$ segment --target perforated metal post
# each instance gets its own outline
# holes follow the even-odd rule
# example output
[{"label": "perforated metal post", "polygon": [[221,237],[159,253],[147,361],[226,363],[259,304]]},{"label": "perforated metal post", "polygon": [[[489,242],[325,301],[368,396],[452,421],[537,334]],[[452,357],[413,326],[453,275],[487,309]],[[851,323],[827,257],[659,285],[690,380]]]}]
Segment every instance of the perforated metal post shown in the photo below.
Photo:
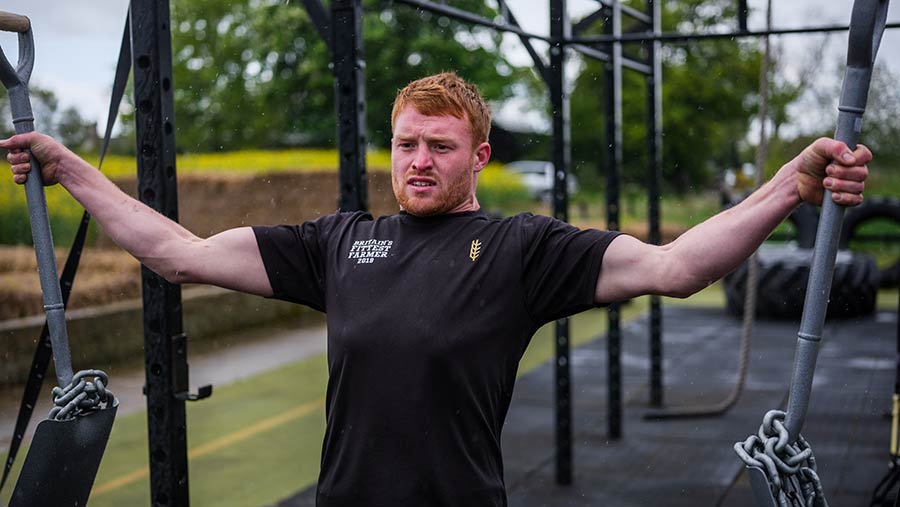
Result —
[{"label": "perforated metal post", "polygon": [[[569,98],[565,88],[565,39],[570,36],[570,24],[565,0],[550,0],[550,33],[553,40],[550,49],[549,87],[552,109],[552,160],[555,168],[553,198],[554,215],[557,219],[568,221],[567,175],[570,162],[570,111]],[[569,360],[569,321],[567,317],[556,322],[556,452],[556,482],[564,486],[572,483],[572,421],[571,388]]]},{"label": "perforated metal post", "polygon": [[[661,42],[652,41],[647,44],[649,62],[653,72],[647,77],[647,138],[648,160],[648,243],[656,245],[661,244],[660,225],[660,188],[662,176],[662,99]],[[649,400],[650,406],[661,407],[664,402],[663,377],[662,312],[660,296],[650,296],[650,354],[651,358]],[[661,33],[661,0],[648,0],[647,5],[654,35]]]},{"label": "perforated metal post", "polygon": [[[619,202],[620,192],[619,187],[622,163],[622,43],[611,43],[609,50],[610,58],[606,66],[606,94],[607,188],[606,198],[607,204],[607,230],[619,230]],[[608,328],[607,341],[608,363],[608,435],[610,439],[620,439],[622,434],[622,396],[620,304],[611,304],[608,309]],[[606,21],[604,32],[614,36],[621,36],[621,6],[618,0],[611,1],[611,16]]]},{"label": "perforated metal post", "polygon": [[332,0],[331,5],[332,22],[331,33],[332,65],[335,83],[335,97],[338,122],[337,126],[340,174],[340,194],[339,209],[343,211],[368,210],[365,152],[366,143],[365,90],[362,26],[362,18],[363,12],[361,0]]},{"label": "perforated metal post", "polygon": [[[137,156],[138,192],[140,200],[169,218],[177,221],[177,204],[173,107],[171,45],[169,5],[167,0],[134,0],[131,5],[131,14]],[[182,334],[181,289],[144,267],[142,271],[147,402],[151,500],[153,506],[188,506],[189,502],[185,410],[184,401],[174,398],[173,369],[175,357],[172,340]]]}]

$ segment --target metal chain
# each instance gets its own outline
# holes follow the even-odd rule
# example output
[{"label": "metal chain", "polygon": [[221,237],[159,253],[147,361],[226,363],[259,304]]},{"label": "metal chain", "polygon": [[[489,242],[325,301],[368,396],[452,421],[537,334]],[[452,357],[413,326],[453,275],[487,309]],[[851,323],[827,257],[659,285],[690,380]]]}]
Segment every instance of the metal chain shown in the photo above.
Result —
[{"label": "metal chain", "polygon": [[71,383],[64,388],[54,387],[52,391],[54,405],[49,414],[49,419],[58,420],[69,420],[96,410],[107,408],[114,399],[113,393],[106,388],[108,384],[108,375],[100,370],[82,370],[75,374]]},{"label": "metal chain", "polygon": [[808,443],[799,434],[796,443],[790,444],[788,432],[784,425],[785,411],[771,410],[765,416],[757,434],[749,436],[745,441],[734,443],[734,450],[747,466],[753,466],[762,470],[766,475],[774,497],[778,499],[779,507],[829,507],[817,471],[816,460]]}]

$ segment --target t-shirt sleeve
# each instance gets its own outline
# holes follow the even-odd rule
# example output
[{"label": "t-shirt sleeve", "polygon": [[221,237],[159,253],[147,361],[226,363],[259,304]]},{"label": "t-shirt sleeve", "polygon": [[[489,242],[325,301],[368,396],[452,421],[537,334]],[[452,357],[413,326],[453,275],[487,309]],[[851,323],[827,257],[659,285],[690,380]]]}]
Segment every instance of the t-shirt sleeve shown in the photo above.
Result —
[{"label": "t-shirt sleeve", "polygon": [[540,216],[524,216],[523,259],[524,285],[526,304],[535,321],[541,324],[595,307],[594,297],[602,260],[608,245],[621,233],[591,229],[580,229],[556,219]]},{"label": "t-shirt sleeve", "polygon": [[253,230],[257,240],[261,255],[273,292],[273,298],[306,305],[320,311],[325,311],[326,301],[326,262],[328,238],[341,220],[341,215],[329,215],[298,225],[254,226]]}]

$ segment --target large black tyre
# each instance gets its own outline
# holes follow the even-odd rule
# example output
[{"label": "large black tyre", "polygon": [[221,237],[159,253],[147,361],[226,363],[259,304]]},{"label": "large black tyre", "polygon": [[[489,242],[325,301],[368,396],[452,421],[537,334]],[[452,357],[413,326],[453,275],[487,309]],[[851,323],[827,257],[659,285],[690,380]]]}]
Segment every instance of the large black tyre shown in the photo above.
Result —
[{"label": "large black tyre", "polygon": [[[775,319],[796,319],[801,316],[809,275],[813,250],[777,245],[762,245],[758,254],[759,272],[757,300],[757,317]],[[879,272],[872,255],[840,250],[837,255],[827,315],[834,318],[846,318],[868,315],[874,312],[879,281]],[[728,311],[735,315],[741,315],[743,311],[748,266],[747,261],[725,278],[724,284]]]},{"label": "large black tyre", "polygon": [[804,249],[813,248],[817,232],[818,224],[820,217],[818,207],[810,203],[804,202],[789,215],[788,220],[793,226],[795,230],[797,246]]},{"label": "large black tyre", "polygon": [[[860,205],[847,210],[842,227],[839,243],[839,248],[849,248],[851,242],[858,233],[860,228],[864,223],[874,220],[880,220],[891,221],[900,226],[900,199],[893,197],[867,197]],[[900,283],[900,259],[891,266],[881,270],[880,281],[881,287],[897,287]]]}]

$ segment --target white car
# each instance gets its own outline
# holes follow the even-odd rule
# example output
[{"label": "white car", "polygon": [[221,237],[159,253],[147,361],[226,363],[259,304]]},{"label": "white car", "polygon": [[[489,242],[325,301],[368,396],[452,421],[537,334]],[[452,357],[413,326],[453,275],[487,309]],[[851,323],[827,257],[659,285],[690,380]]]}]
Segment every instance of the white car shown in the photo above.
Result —
[{"label": "white car", "polygon": [[[520,175],[522,181],[531,195],[535,198],[548,203],[552,201],[552,196],[554,185],[554,165],[548,161],[523,160],[512,162],[505,164],[505,168],[510,171]],[[572,173],[568,174],[567,183],[568,194],[571,195],[579,190],[577,180]]]}]

